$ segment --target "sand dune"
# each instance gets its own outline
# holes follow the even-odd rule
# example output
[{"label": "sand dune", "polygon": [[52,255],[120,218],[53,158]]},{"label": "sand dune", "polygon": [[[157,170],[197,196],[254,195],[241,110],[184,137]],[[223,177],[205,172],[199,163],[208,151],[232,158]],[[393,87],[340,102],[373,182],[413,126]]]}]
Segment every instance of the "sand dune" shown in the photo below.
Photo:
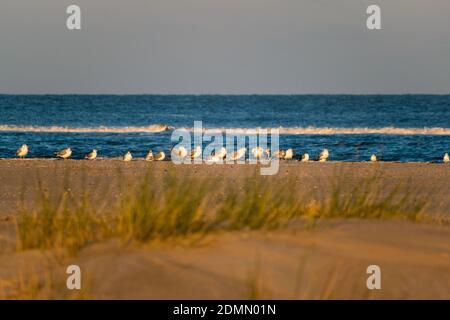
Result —
[{"label": "sand dune", "polygon": [[[450,228],[393,221],[332,221],[323,223],[312,230],[297,228],[273,232],[243,232],[215,235],[194,243],[187,241],[183,244],[155,243],[142,247],[123,247],[115,242],[90,246],[78,255],[52,268],[62,270],[66,264],[79,264],[86,277],[84,293],[86,298],[143,299],[348,299],[450,299]],[[12,278],[20,272],[30,272],[30,264],[38,274],[44,274],[48,268],[48,258],[36,251],[0,255],[0,279]],[[382,289],[373,291],[366,288],[366,267],[373,264],[380,265],[382,273]],[[63,289],[56,297],[63,297],[68,292]]]}]

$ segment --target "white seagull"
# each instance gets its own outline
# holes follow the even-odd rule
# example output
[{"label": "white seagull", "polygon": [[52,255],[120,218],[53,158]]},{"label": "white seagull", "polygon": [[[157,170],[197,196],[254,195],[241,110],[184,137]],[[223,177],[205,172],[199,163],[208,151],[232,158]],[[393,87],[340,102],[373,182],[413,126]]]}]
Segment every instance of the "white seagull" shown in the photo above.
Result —
[{"label": "white seagull", "polygon": [[259,146],[256,147],[251,150],[251,151],[254,157],[254,158],[258,159],[262,158],[263,153],[263,149]]},{"label": "white seagull", "polygon": [[153,158],[157,161],[161,161],[165,159],[165,153],[162,151],[160,152]]},{"label": "white seagull", "polygon": [[172,157],[176,157],[182,159],[183,159],[187,156],[188,152],[184,146],[180,146],[179,148],[173,148],[171,154]]},{"label": "white seagull", "polygon": [[303,162],[308,162],[310,158],[308,153],[306,153],[302,155],[301,160]]},{"label": "white seagull", "polygon": [[288,160],[292,159],[294,154],[292,149],[291,148],[289,149],[285,152],[284,159]]},{"label": "white seagull", "polygon": [[123,161],[127,162],[131,161],[133,157],[132,156],[132,155],[130,151],[126,151],[128,152],[123,156]]},{"label": "white seagull", "polygon": [[322,162],[328,161],[327,160],[329,156],[329,151],[326,149],[324,149],[319,155],[319,160],[317,161]]},{"label": "white seagull", "polygon": [[85,159],[91,160],[95,160],[97,157],[97,151],[98,150],[94,149],[92,151],[85,155]]},{"label": "white seagull", "polygon": [[154,159],[153,153],[151,149],[147,152],[147,153],[145,157],[145,160],[148,161],[153,161]]},{"label": "white seagull", "polygon": [[60,158],[65,159],[69,158],[72,154],[72,152],[71,148],[66,148],[56,153],[56,156]]},{"label": "white seagull", "polygon": [[284,158],[286,154],[286,152],[281,150],[277,150],[279,151],[275,151],[273,155],[276,158]]},{"label": "white seagull", "polygon": [[223,161],[223,158],[220,158],[214,155],[210,155],[212,156],[208,156],[205,162],[208,164],[220,163],[218,162]]},{"label": "white seagull", "polygon": [[207,164],[211,164],[216,163],[223,162],[223,160],[227,155],[227,150],[223,147],[221,147],[218,151],[214,150],[214,152],[212,152],[210,156],[207,157],[205,161]]},{"label": "white seagull", "polygon": [[247,149],[246,148],[242,148],[238,150],[231,155],[230,159],[233,161],[235,161],[243,157],[243,155],[245,159],[245,154]]},{"label": "white seagull", "polygon": [[214,152],[213,157],[218,159],[220,160],[226,157],[227,155],[227,150],[223,147],[221,147],[218,152]]},{"label": "white seagull", "polygon": [[372,154],[370,158],[370,161],[373,162],[377,162],[378,160],[376,155],[374,154]]},{"label": "white seagull", "polygon": [[26,156],[28,153],[28,146],[25,144],[24,144],[19,148],[17,149],[16,154],[17,157],[22,158],[26,157]]},{"label": "white seagull", "polygon": [[193,159],[197,158],[202,155],[202,150],[200,146],[198,146],[193,150],[192,150],[190,155],[191,159]]},{"label": "white seagull", "polygon": [[445,153],[443,160],[444,163],[450,163],[450,158],[448,153]]}]

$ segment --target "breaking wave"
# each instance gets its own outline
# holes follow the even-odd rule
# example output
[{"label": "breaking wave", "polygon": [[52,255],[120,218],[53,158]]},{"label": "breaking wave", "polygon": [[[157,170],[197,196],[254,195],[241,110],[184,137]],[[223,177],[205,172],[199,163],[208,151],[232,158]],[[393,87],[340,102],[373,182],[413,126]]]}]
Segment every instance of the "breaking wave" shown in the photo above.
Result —
[{"label": "breaking wave", "polygon": [[[450,135],[450,128],[441,128],[437,127],[429,128],[402,128],[394,127],[372,128],[368,128],[356,127],[352,128],[330,127],[314,127],[285,127],[263,128],[208,128],[208,132],[225,132],[225,131],[238,134],[254,134],[260,132],[263,130],[278,130],[280,134],[293,135],[335,135],[339,134],[356,135],[374,134],[389,135]],[[194,128],[181,128],[181,130],[185,130],[192,131]]]},{"label": "breaking wave", "polygon": [[0,132],[47,132],[70,133],[154,133],[161,132],[174,129],[164,124],[154,124],[156,125],[142,126],[114,127],[101,126],[95,127],[78,127],[56,126],[31,126],[9,125],[0,125]]},{"label": "breaking wave", "polygon": [[[205,128],[209,132],[226,132],[238,134],[254,134],[266,130],[270,131],[274,130],[278,130],[280,134],[293,135],[335,135],[339,134],[358,135],[372,134],[389,135],[450,135],[450,128],[442,128],[438,127],[426,128],[410,128],[388,127],[377,128],[357,127],[350,128],[336,127],[316,127],[310,126],[308,127],[284,127],[262,128]],[[165,124],[153,124],[155,125],[143,126],[111,127],[107,126],[89,127],[46,126],[0,125],[0,132],[45,132],[68,133],[157,133],[177,129]],[[193,131],[193,128],[177,128],[180,130]]]}]

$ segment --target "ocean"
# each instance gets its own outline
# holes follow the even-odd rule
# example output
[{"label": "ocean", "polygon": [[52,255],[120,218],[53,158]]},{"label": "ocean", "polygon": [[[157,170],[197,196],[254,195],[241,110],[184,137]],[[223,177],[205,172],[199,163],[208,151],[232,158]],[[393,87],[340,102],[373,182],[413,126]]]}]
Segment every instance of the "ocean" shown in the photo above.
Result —
[{"label": "ocean", "polygon": [[280,149],[293,148],[296,154],[308,153],[313,157],[326,147],[330,152],[330,160],[343,161],[367,161],[374,152],[384,161],[419,162],[440,162],[445,152],[450,152],[450,95],[0,95],[0,158],[13,158],[17,148],[24,143],[30,147],[29,157],[44,158],[54,157],[55,151],[68,147],[73,148],[73,158],[81,158],[92,149],[97,149],[100,157],[119,157],[129,150],[136,157],[143,157],[149,148],[155,151],[164,150],[167,154],[175,143],[171,141],[172,130],[182,128],[191,129],[195,121],[202,121],[204,128],[222,130],[230,127],[239,134],[255,128],[276,128],[280,130]]}]

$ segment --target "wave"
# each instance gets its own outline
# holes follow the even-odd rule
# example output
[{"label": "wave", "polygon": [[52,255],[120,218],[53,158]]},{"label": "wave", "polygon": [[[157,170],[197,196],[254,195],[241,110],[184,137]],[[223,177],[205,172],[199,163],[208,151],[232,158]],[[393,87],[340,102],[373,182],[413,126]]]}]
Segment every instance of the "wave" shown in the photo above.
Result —
[{"label": "wave", "polygon": [[67,133],[156,133],[166,131],[173,129],[169,126],[162,124],[154,124],[156,125],[142,126],[116,127],[99,126],[97,127],[78,127],[56,126],[31,126],[9,125],[0,125],[0,132],[44,132]]},{"label": "wave", "polygon": [[[409,128],[387,127],[378,128],[356,127],[352,128],[332,127],[314,127],[285,127],[263,128],[208,128],[207,131],[212,132],[228,132],[238,134],[255,134],[264,130],[271,131],[278,130],[280,134],[291,135],[335,135],[339,134],[354,135],[374,134],[387,135],[450,135],[450,128],[442,128],[438,127],[428,128]],[[179,130],[184,130],[193,131],[193,128],[182,128]]]},{"label": "wave", "polygon": [[[350,128],[336,127],[311,127],[284,127],[262,128],[207,128],[202,130],[210,132],[227,132],[237,134],[255,134],[264,130],[271,131],[278,130],[279,134],[294,135],[335,135],[340,134],[355,135],[362,134],[399,135],[450,135],[450,128],[433,127],[415,128],[383,127],[379,128],[357,127]],[[0,125],[0,132],[44,132],[67,133],[155,133],[174,130],[177,128],[164,124],[153,124],[155,125],[143,126],[111,127],[106,126],[90,127],[45,126]],[[187,131],[192,131],[195,129],[183,127],[176,129]]]}]

